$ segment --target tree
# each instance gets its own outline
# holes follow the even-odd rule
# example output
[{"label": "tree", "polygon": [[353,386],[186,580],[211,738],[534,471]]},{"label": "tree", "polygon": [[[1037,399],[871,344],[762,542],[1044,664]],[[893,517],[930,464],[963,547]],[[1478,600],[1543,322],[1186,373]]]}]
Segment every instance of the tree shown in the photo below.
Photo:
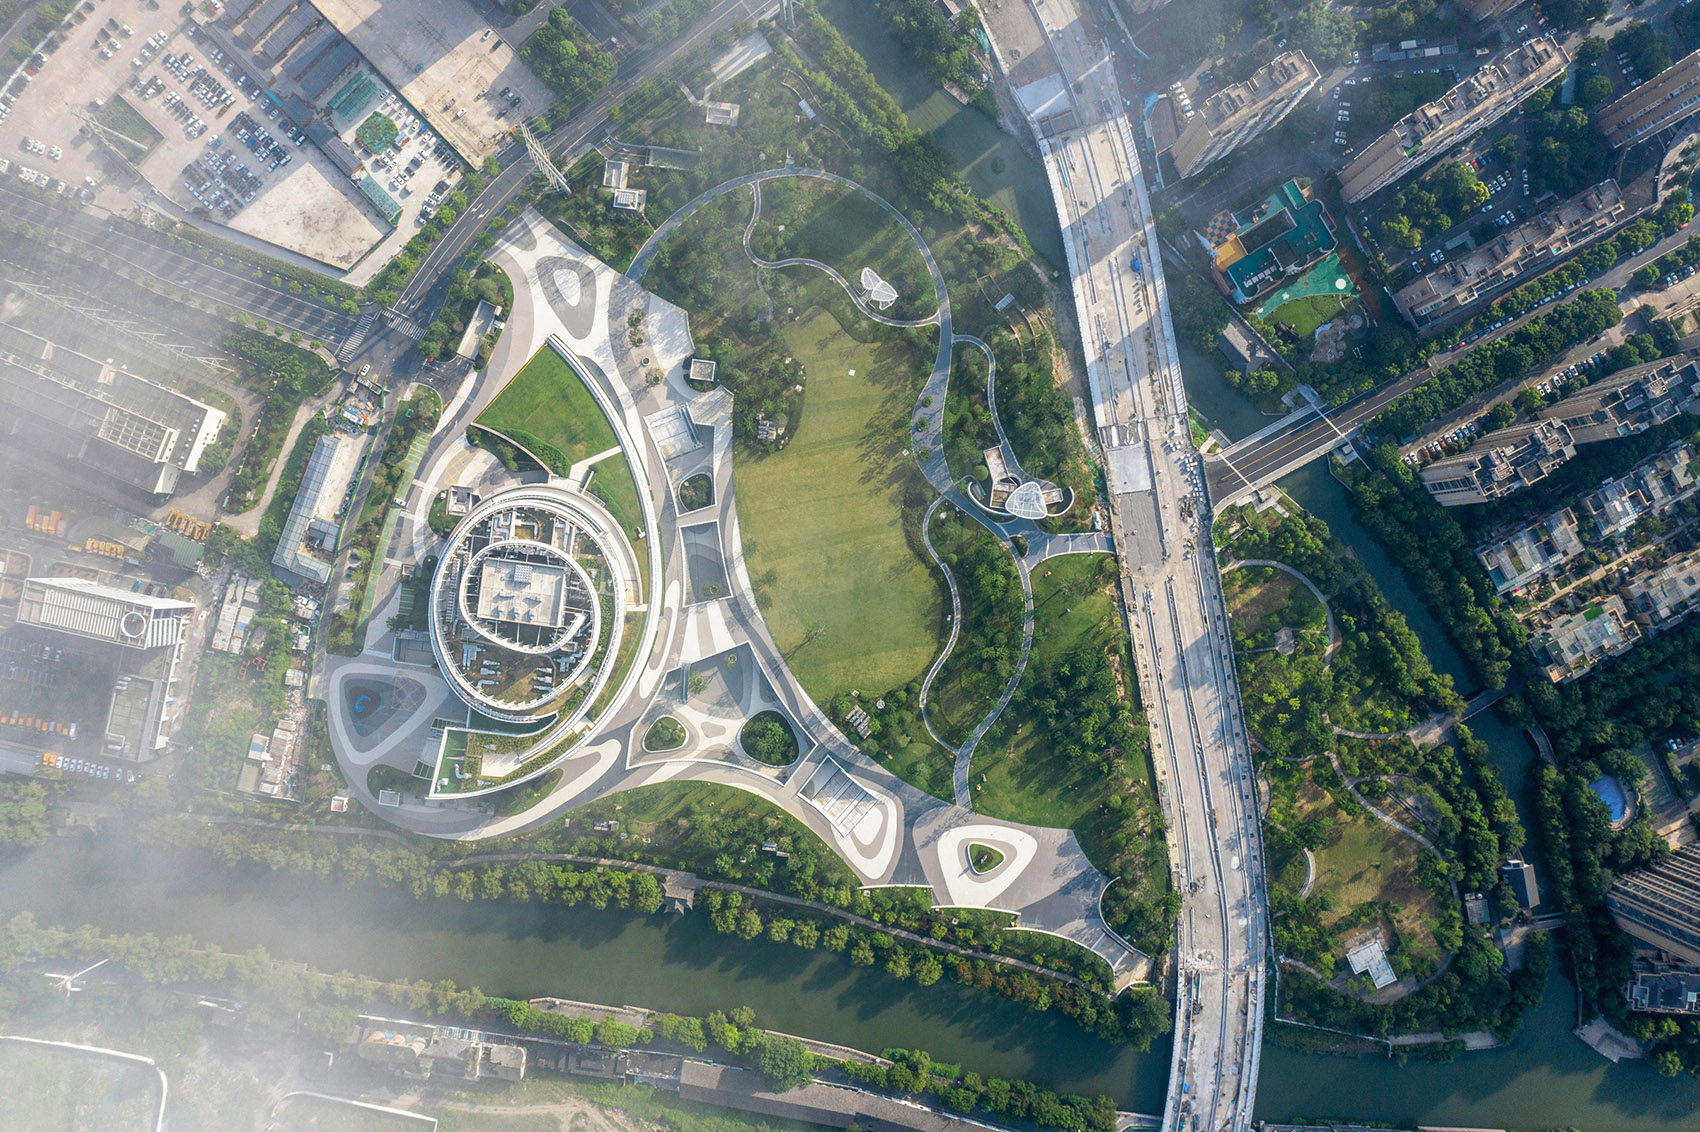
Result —
[{"label": "tree", "polygon": [[1495,430],[1507,427],[1514,419],[1516,415],[1516,410],[1509,402],[1497,402],[1489,411],[1487,417],[1489,425]]},{"label": "tree", "polygon": [[763,1036],[756,1054],[756,1065],[771,1089],[781,1093],[806,1085],[813,1080],[813,1056],[802,1042],[797,1039],[768,1034]]},{"label": "tree", "polygon": [[1318,63],[1338,64],[1348,60],[1357,35],[1357,25],[1350,12],[1343,7],[1337,8],[1323,0],[1313,0],[1292,17],[1288,26],[1290,35],[1311,59]]},{"label": "tree", "polygon": [[1612,93],[1612,87],[1609,79],[1604,76],[1595,74],[1584,81],[1581,92],[1582,101],[1591,106],[1597,106],[1608,100]]}]

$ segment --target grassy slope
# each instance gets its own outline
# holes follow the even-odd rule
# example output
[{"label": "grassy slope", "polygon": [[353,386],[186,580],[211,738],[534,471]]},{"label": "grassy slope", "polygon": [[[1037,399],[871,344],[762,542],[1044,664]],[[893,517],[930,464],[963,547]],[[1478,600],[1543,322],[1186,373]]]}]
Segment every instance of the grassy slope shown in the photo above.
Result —
[{"label": "grassy slope", "polygon": [[[583,379],[553,350],[545,346],[520,370],[499,395],[478,417],[476,423],[524,444],[532,437],[553,447],[565,461],[565,465],[549,469],[564,475],[571,463],[614,447],[617,443],[613,429]],[[533,453],[548,462],[543,453]]]},{"label": "grassy slope", "polygon": [[[1016,716],[1014,706],[1005,718],[1014,728],[1002,751],[990,743],[977,750],[971,773],[976,786],[975,809],[991,816],[1045,826],[1074,827],[1094,817],[1103,792],[1100,777],[1089,767],[1071,768],[1054,754],[1045,731]],[[1054,658],[1091,642],[1121,640],[1112,590],[1099,587],[1084,595],[1063,592],[1065,587],[1094,579],[1103,555],[1069,555],[1043,563],[1034,570],[1035,634],[1029,671],[1054,662]],[[1143,778],[1147,773],[1145,759],[1129,759],[1129,770]],[[983,773],[987,782],[978,786]]]},{"label": "grassy slope", "polygon": [[901,342],[861,344],[845,333],[832,316],[819,309],[783,330],[787,346],[803,365],[808,379],[807,409],[790,445],[772,456],[745,459],[735,473],[735,490],[745,548],[755,577],[774,572],[767,624],[805,689],[820,704],[851,688],[882,690],[919,678],[941,645],[942,598],[929,568],[910,548],[902,530],[898,497],[917,470],[902,450],[914,382],[927,363]]},{"label": "grassy slope", "polygon": [[767,258],[809,257],[831,265],[854,286],[859,286],[861,269],[871,267],[896,288],[899,296],[889,313],[895,318],[923,318],[936,309],[932,284],[924,262],[913,240],[886,211],[857,192],[821,181],[800,179],[764,184],[762,214],[752,235],[752,247]]},{"label": "grassy slope", "polygon": [[[1432,929],[1440,908],[1434,891],[1420,883],[1414,875],[1420,845],[1370,816],[1348,817],[1322,790],[1310,786],[1303,791],[1295,815],[1301,820],[1327,815],[1333,842],[1315,853],[1317,876],[1308,900],[1328,899],[1321,921],[1332,928],[1367,902],[1384,902],[1393,905],[1392,924],[1404,948],[1415,956],[1427,956],[1429,969],[1439,959]],[[1336,939],[1337,956],[1344,970],[1346,939],[1371,926],[1367,923],[1340,930]]]}]

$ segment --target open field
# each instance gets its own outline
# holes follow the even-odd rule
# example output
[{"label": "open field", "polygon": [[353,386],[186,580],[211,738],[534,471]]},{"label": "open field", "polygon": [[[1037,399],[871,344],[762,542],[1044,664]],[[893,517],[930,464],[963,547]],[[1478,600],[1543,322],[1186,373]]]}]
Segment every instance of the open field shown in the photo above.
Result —
[{"label": "open field", "polygon": [[[1033,647],[1021,692],[1005,716],[1008,741],[1001,745],[987,741],[976,753],[971,774],[975,785],[974,809],[992,816],[1046,826],[1073,827],[1093,815],[1101,798],[1096,762],[1067,760],[1053,743],[1054,730],[1022,709],[1022,700],[1038,676],[1080,649],[1124,649],[1113,593],[1102,573],[1109,555],[1070,555],[1042,563],[1034,572],[1035,633]],[[1143,760],[1130,760],[1129,770],[1140,780],[1148,778]]]},{"label": "open field", "polygon": [[525,448],[556,475],[565,475],[572,464],[616,446],[617,441],[612,427],[584,380],[558,353],[546,346],[538,351],[476,419],[475,424],[500,434]]},{"label": "open field", "polygon": [[1223,576],[1223,585],[1233,629],[1244,637],[1241,647],[1265,648],[1273,646],[1281,629],[1290,628],[1299,632],[1326,631],[1326,611],[1305,586],[1289,575],[1270,567],[1248,566],[1231,571]]},{"label": "open field", "polygon": [[1267,317],[1269,321],[1281,323],[1290,327],[1300,338],[1310,338],[1318,328],[1338,315],[1344,307],[1347,300],[1335,295],[1309,295],[1290,300],[1274,310]]},{"label": "open field", "polygon": [[[1348,815],[1324,790],[1309,784],[1300,789],[1292,818],[1298,823],[1322,822],[1328,843],[1313,852],[1316,862],[1316,879],[1306,902],[1317,910],[1319,922],[1331,936],[1332,950],[1340,971],[1346,971],[1344,943],[1351,937],[1379,925],[1383,927],[1390,956],[1401,950],[1409,958],[1412,974],[1428,974],[1440,959],[1433,929],[1440,910],[1437,894],[1414,875],[1421,846],[1368,814]],[[1294,871],[1301,884],[1304,873],[1302,858]],[[1281,862],[1271,861],[1272,875]]]},{"label": "open field", "polygon": [[750,242],[756,254],[769,261],[795,257],[816,259],[833,267],[854,286],[859,286],[861,269],[871,267],[896,288],[899,297],[886,314],[899,319],[924,318],[937,309],[929,274],[917,246],[893,217],[857,192],[824,181],[799,179],[771,182],[762,186],[762,211]]},{"label": "open field", "polygon": [[788,446],[769,456],[743,459],[734,480],[745,552],[765,603],[766,622],[801,683],[818,704],[854,688],[880,692],[919,679],[940,646],[943,604],[939,582],[905,536],[903,514],[907,496],[922,496],[921,475],[903,449],[914,388],[926,370],[926,360],[899,339],[864,344],[849,335],[827,311],[816,309],[783,329],[784,340],[808,377],[807,409]]}]

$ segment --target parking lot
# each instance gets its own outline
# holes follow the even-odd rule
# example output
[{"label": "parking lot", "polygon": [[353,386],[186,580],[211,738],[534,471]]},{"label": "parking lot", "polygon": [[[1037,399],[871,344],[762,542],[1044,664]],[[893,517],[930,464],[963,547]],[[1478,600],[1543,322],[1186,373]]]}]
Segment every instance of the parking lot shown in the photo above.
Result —
[{"label": "parking lot", "polygon": [[[126,172],[87,135],[97,127],[184,216],[215,230],[218,224],[304,255],[363,282],[406,243],[457,184],[463,166],[455,150],[352,50],[353,66],[316,100],[304,98],[277,52],[263,56],[224,20],[198,25],[177,8],[141,0],[86,0],[68,25],[0,101],[0,173],[127,213],[138,203]],[[371,111],[386,113],[399,129],[392,147],[369,154],[355,136]],[[313,115],[348,146],[336,161],[301,126]],[[364,86],[341,115],[328,105],[331,94],[360,79]],[[369,201],[358,183],[369,173],[393,202]],[[302,55],[332,34],[327,23],[322,33],[302,37]],[[392,230],[386,211],[400,208]]]},{"label": "parking lot", "polygon": [[302,133],[291,126],[242,63],[188,22],[173,29],[159,48],[156,59],[141,67],[121,96],[164,138],[139,166],[147,180],[183,209],[341,269],[350,268],[390,231],[342,172]]}]

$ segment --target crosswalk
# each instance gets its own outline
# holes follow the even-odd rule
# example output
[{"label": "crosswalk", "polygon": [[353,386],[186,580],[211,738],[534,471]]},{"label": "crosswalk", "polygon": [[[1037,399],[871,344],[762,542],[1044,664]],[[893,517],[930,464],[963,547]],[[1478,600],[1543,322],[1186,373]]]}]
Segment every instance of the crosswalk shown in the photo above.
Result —
[{"label": "crosswalk", "polygon": [[370,311],[361,315],[350,334],[338,348],[335,357],[338,364],[345,364],[352,358],[363,343],[377,320],[379,314],[375,311]]},{"label": "crosswalk", "polygon": [[418,341],[424,337],[424,328],[410,317],[390,307],[383,312],[387,328],[400,331],[413,341]]}]

